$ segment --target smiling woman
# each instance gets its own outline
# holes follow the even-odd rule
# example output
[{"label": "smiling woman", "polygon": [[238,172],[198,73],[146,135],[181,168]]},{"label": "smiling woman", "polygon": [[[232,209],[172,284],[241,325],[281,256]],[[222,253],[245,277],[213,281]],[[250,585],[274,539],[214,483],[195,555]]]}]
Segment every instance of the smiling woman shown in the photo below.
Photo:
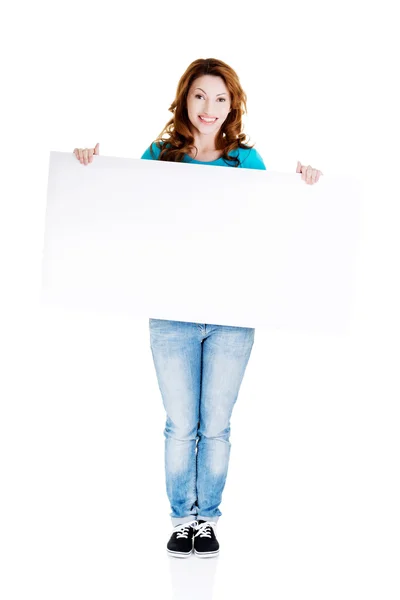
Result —
[{"label": "smiling woman", "polygon": [[[216,556],[219,552],[219,543],[216,537],[216,526],[221,512],[219,508],[227,475],[230,451],[230,417],[239,392],[254,341],[255,328],[186,322],[149,318],[150,344],[159,386],[167,416],[165,431],[165,467],[167,492],[172,511],[170,515],[174,528],[167,545],[168,554],[177,557],[188,557],[194,551],[197,556],[204,557]],[[266,169],[263,159],[254,148],[244,143],[246,136],[242,131],[242,117],[246,109],[246,95],[234,70],[225,63],[216,59],[198,59],[191,63],[179,81],[175,98],[169,109],[174,114],[158,137],[142,155],[142,159],[200,163],[216,166]]]},{"label": "smiling woman", "polygon": [[247,97],[234,70],[224,62],[216,59],[198,59],[191,63],[178,82],[176,97],[168,109],[174,115],[141,158],[178,162],[186,162],[209,163],[214,165],[266,169],[262,158],[254,148],[245,143],[246,135],[243,131],[242,116],[247,111],[246,106]]},{"label": "smiling woman", "polygon": [[[237,398],[254,342],[255,328],[199,323],[149,318],[150,345],[159,386],[167,416],[165,431],[165,469],[167,493],[172,511],[170,515],[174,529],[167,545],[168,554],[177,557],[189,557],[193,550],[198,557],[216,556],[220,550],[215,531],[221,512],[219,508],[227,476],[230,453],[230,417]],[[158,137],[142,155],[142,159],[209,164],[215,166],[248,168],[267,170],[263,160],[255,148],[245,143],[246,136],[243,132],[242,117],[246,110],[246,95],[234,70],[221,60],[211,59],[198,59],[191,63],[179,81],[175,98],[169,109],[173,116]],[[99,152],[99,143],[92,149],[74,149],[75,155],[82,164],[89,164]],[[307,169],[298,163],[297,170],[307,182],[317,181],[317,170]]]}]

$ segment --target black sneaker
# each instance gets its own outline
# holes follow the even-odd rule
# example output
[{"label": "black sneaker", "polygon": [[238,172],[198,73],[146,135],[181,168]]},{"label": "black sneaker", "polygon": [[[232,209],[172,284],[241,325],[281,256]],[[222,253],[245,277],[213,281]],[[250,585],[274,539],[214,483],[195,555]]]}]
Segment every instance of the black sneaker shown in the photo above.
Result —
[{"label": "black sneaker", "polygon": [[172,534],[167,544],[167,551],[171,556],[183,558],[189,557],[193,551],[193,542],[194,528],[197,524],[196,520],[175,526]]},{"label": "black sneaker", "polygon": [[196,528],[195,526],[196,531],[194,538],[194,552],[197,557],[213,557],[219,555],[219,544],[216,537],[215,528],[217,524],[215,521],[198,520]]}]

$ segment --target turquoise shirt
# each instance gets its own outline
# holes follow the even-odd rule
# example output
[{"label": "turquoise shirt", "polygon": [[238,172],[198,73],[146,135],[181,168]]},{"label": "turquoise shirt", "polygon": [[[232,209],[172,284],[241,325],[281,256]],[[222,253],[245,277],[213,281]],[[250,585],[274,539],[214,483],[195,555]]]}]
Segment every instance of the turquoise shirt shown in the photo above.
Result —
[{"label": "turquoise shirt", "polygon": [[[266,170],[266,167],[261,156],[255,148],[247,149],[239,148],[230,153],[230,156],[235,156],[239,158],[240,162],[239,168],[259,169]],[[184,156],[183,162],[187,163],[229,167],[230,166],[235,167],[235,161],[228,165],[221,157],[213,161],[198,161],[186,154]],[[141,157],[141,159],[153,160],[148,147]],[[155,156],[155,160],[157,160],[160,152],[154,141],[151,145],[154,151]]]}]

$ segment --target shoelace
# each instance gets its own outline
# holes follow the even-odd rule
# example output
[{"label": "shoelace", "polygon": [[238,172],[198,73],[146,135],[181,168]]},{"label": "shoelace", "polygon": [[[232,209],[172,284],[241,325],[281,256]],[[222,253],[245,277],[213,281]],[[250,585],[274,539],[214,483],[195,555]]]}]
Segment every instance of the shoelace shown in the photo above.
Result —
[{"label": "shoelace", "polygon": [[214,529],[217,525],[217,523],[212,521],[207,521],[205,522],[197,525],[196,529],[198,530],[196,534],[195,533],[195,537],[199,536],[202,537],[207,537],[211,538],[211,527],[215,533],[215,529]]},{"label": "shoelace", "polygon": [[183,538],[181,537],[187,538],[190,528],[191,527],[195,527],[197,526],[197,522],[195,519],[194,521],[182,524],[177,525],[174,529],[174,532],[178,533],[177,534],[177,538]]}]

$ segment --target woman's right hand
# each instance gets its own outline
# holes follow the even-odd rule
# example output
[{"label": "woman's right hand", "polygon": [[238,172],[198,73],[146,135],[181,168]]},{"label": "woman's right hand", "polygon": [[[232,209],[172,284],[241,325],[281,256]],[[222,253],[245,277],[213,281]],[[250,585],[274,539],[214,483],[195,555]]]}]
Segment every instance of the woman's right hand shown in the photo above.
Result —
[{"label": "woman's right hand", "polygon": [[99,144],[98,142],[94,148],[95,149],[89,149],[87,148],[83,149],[79,148],[75,148],[74,153],[76,157],[81,163],[82,164],[86,165],[89,163],[93,162],[93,155],[99,155]]}]

